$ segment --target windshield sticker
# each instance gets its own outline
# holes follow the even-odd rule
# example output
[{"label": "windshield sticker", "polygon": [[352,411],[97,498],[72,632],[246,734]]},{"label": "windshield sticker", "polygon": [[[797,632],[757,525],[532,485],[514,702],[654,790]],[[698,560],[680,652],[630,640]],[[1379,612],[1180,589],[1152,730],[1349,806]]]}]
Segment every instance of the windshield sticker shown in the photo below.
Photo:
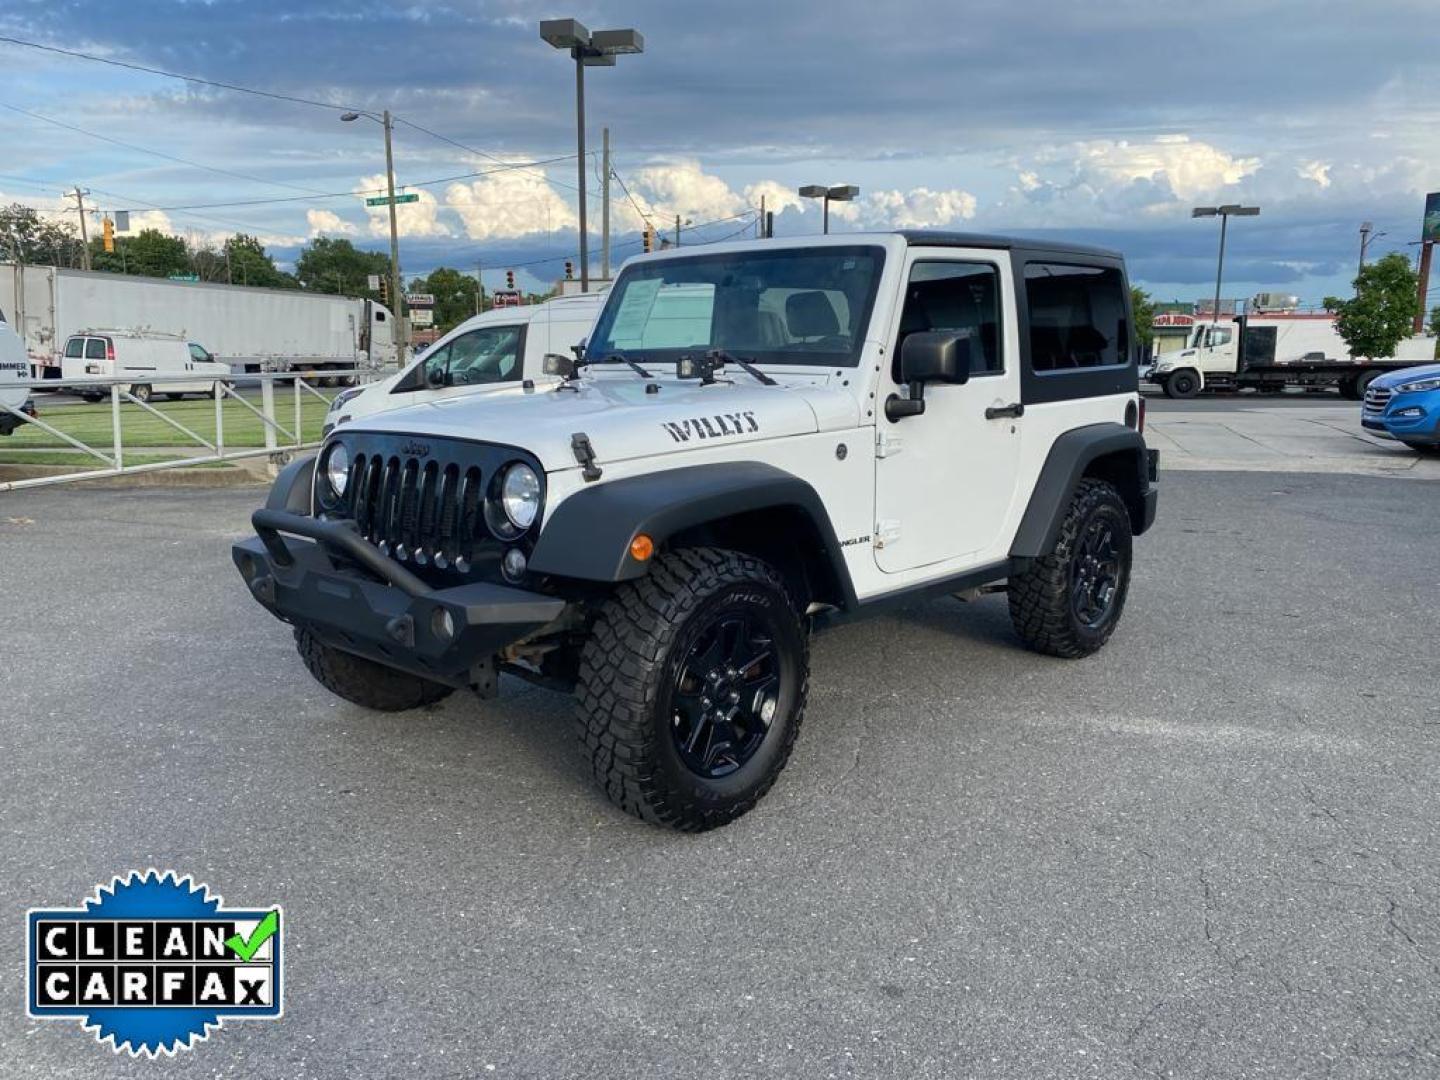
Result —
[{"label": "windshield sticker", "polygon": [[671,422],[662,422],[662,426],[677,443],[690,441],[692,436],[702,440],[759,432],[760,428],[753,412],[747,411],[720,414]]},{"label": "windshield sticker", "polygon": [[632,348],[640,346],[649,316],[662,283],[660,277],[633,281],[627,284],[610,332],[610,341],[616,348]]}]

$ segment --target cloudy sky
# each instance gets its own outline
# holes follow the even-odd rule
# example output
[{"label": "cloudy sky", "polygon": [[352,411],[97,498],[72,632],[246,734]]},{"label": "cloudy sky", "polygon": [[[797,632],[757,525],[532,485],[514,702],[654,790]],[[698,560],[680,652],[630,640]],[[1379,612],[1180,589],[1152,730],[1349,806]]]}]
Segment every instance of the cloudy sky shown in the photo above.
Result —
[{"label": "cloudy sky", "polygon": [[[553,9],[515,2],[132,0],[128,3],[9,0],[0,11],[0,35],[347,107],[394,111],[404,122],[396,130],[396,174],[421,200],[400,211],[405,272],[483,263],[492,288],[508,265],[528,264],[533,284],[555,277],[576,248],[573,65],[537,38],[539,18],[576,16],[593,29],[633,25],[645,34],[646,53],[588,73],[591,148],[609,125],[617,170],[634,201],[616,189],[616,254],[638,251],[639,208],[660,221],[689,220],[685,243],[723,238],[745,228],[763,193],[777,214],[776,234],[819,231],[819,210],[792,195],[800,183],[858,183],[862,198],[837,210],[836,229],[928,227],[1068,235],[1121,248],[1135,278],[1162,298],[1194,298],[1213,290],[1216,223],[1189,219],[1193,204],[1260,203],[1262,216],[1236,222],[1227,259],[1227,296],[1285,290],[1312,300],[1349,288],[1363,219],[1385,233],[1370,250],[1414,252],[1425,191],[1440,189],[1440,82],[1433,0],[1302,3],[1024,0],[667,3],[630,0]],[[0,43],[0,199],[58,209],[60,186],[85,185],[100,208],[153,209],[131,220],[211,239],[239,230],[261,235],[283,261],[317,233],[384,247],[386,220],[355,195],[383,183],[381,130],[372,122],[340,123],[339,111],[232,92]],[[586,186],[599,193],[598,163],[591,160]]]}]

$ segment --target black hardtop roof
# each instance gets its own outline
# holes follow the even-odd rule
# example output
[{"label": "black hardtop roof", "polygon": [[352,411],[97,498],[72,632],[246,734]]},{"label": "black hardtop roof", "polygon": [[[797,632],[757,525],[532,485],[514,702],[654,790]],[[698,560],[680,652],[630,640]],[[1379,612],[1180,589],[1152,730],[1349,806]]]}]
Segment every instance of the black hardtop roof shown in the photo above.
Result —
[{"label": "black hardtop roof", "polygon": [[1018,248],[1022,249],[1120,260],[1124,257],[1116,250],[1062,240],[1006,236],[922,229],[918,230],[898,230],[898,235],[902,236],[910,246],[928,246],[990,248],[1008,250]]}]

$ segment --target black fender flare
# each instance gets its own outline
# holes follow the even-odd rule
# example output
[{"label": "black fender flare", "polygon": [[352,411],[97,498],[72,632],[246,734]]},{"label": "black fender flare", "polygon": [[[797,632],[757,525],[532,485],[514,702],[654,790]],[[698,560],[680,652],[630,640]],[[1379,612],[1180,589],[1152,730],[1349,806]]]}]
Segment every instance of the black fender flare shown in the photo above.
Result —
[{"label": "black fender flare", "polygon": [[273,482],[265,505],[267,509],[285,511],[309,517],[312,511],[312,494],[317,455],[310,454],[294,459],[283,467]]},{"label": "black fender flare", "polygon": [[531,572],[599,582],[620,582],[645,576],[649,563],[635,560],[630,553],[631,540],[643,532],[659,545],[684,530],[755,511],[795,508],[809,518],[847,603],[853,603],[853,589],[840,546],[822,499],[809,483],[774,466],[753,460],[689,466],[591,485],[563,500],[544,524],[529,562]]},{"label": "black fender flare", "polygon": [[1142,435],[1136,430],[1114,421],[1088,425],[1065,432],[1054,441],[1032,491],[1028,506],[1012,543],[1010,554],[1012,558],[1040,558],[1054,549],[1073,492],[1092,464],[1103,457],[1112,460],[1104,478],[1115,482],[1129,509],[1134,533],[1138,535],[1148,528],[1153,511],[1146,508],[1150,493],[1146,446]]}]

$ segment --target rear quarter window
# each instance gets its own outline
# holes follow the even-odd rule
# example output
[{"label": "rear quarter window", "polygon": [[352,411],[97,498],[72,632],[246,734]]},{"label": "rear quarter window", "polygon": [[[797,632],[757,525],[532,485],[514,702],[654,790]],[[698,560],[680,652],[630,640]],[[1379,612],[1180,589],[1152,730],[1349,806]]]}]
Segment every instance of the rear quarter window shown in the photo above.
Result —
[{"label": "rear quarter window", "polygon": [[97,338],[86,339],[85,350],[85,358],[90,359],[106,359],[107,353],[107,343],[105,339]]},{"label": "rear quarter window", "polygon": [[1047,374],[1126,365],[1130,362],[1129,331],[1124,279],[1119,269],[1054,263],[1029,263],[1025,269],[1025,285],[1029,310],[1031,365],[1036,373]]}]

